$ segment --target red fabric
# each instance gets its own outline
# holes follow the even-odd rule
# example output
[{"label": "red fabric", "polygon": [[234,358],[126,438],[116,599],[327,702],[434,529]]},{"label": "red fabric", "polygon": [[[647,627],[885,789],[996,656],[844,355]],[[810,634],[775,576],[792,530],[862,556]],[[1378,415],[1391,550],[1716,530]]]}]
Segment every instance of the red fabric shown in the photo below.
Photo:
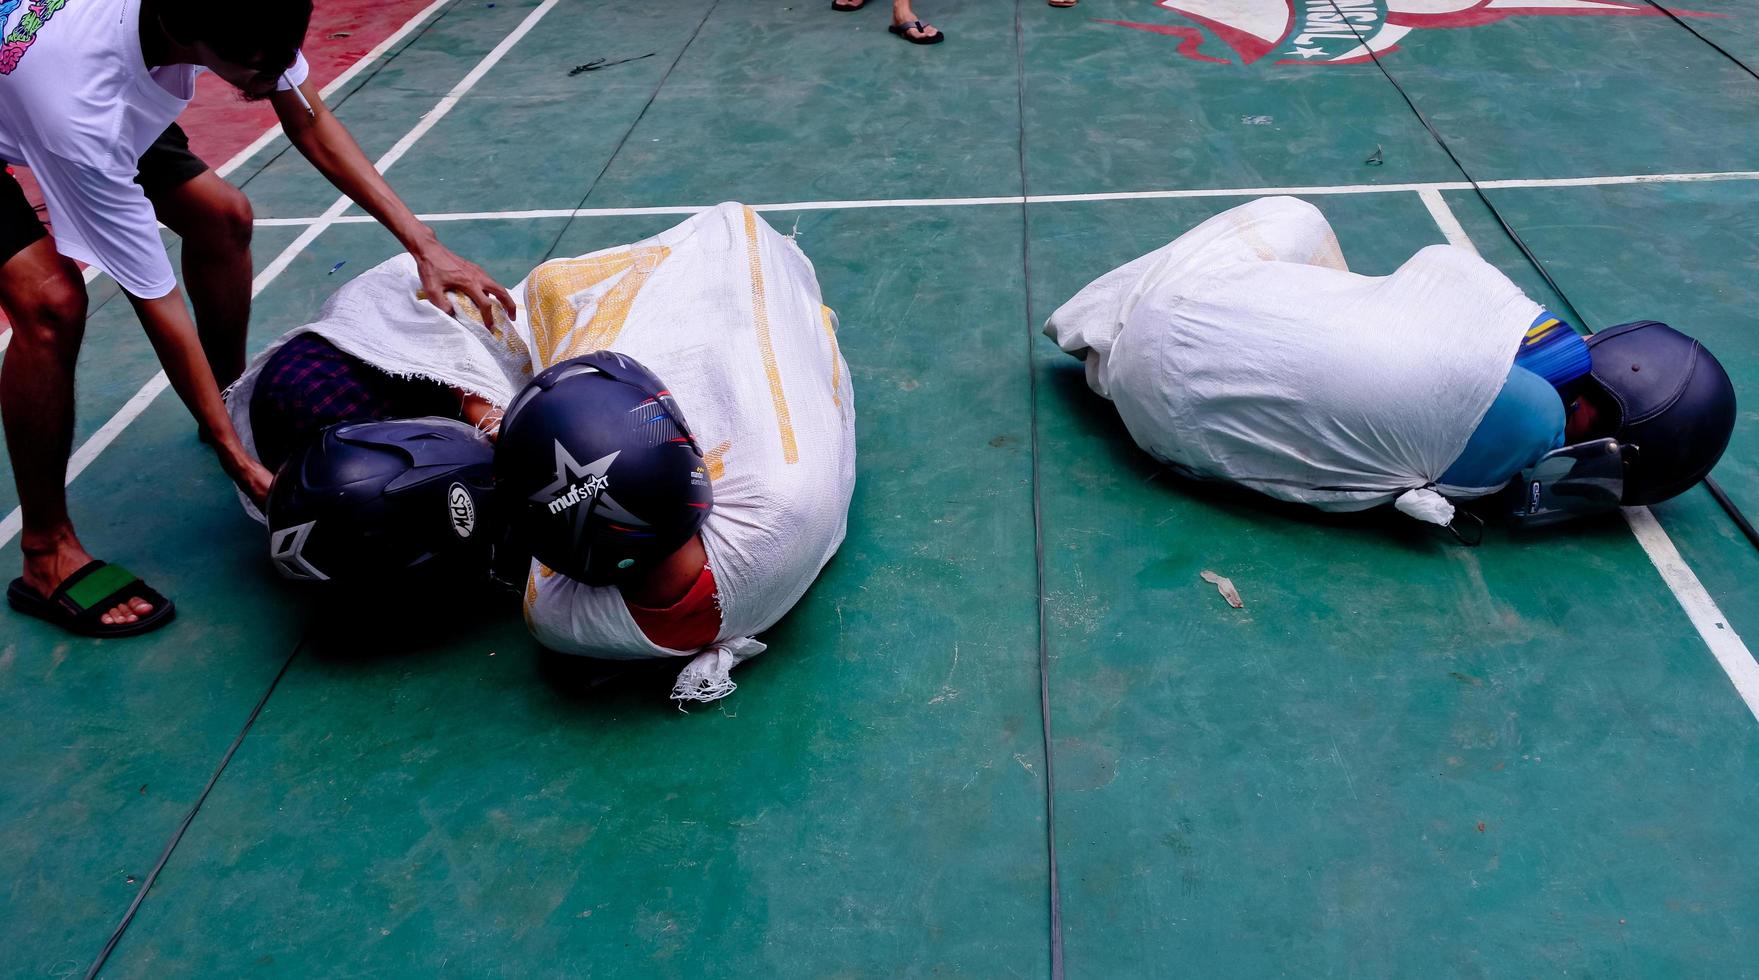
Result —
[{"label": "red fabric", "polygon": [[716,601],[714,575],[706,562],[699,576],[685,596],[672,606],[662,609],[647,608],[626,600],[626,604],[634,620],[645,636],[656,645],[675,650],[694,650],[711,644],[718,636],[721,625],[721,615]]}]

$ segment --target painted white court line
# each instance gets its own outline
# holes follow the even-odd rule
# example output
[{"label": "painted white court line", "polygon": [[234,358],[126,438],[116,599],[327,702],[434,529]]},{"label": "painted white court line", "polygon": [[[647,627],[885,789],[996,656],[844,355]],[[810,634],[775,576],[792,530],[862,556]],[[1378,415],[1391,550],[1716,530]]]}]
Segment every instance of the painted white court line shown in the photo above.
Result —
[{"label": "painted white court line", "polygon": [[[1759,721],[1759,662],[1732,627],[1714,600],[1682,557],[1670,537],[1647,507],[1622,508],[1622,513],[1639,543],[1754,717]],[[1475,246],[1439,192],[1428,190],[1419,193],[1449,244],[1477,252]]]},{"label": "painted white court line", "polygon": [[1729,623],[1650,510],[1646,508],[1624,508],[1623,514],[1636,537],[1754,716],[1759,720],[1759,662]]},{"label": "painted white court line", "polygon": [[[1239,187],[1054,195],[800,201],[750,205],[757,212],[987,206],[1197,198],[1285,196],[1323,196],[1404,193],[1423,194],[1426,204],[1439,198],[1439,192],[1471,190],[1472,185],[1461,180],[1407,183],[1268,187]],[[1480,182],[1484,188],[1517,189],[1714,182],[1759,181],[1759,171],[1706,172],[1492,180]],[[547,209],[428,213],[417,216],[425,222],[439,222],[659,215],[691,215],[708,209],[714,205]],[[255,222],[262,227],[300,227],[327,220],[322,216],[314,218],[263,218]],[[370,223],[371,216],[355,214],[329,219],[330,224]]]},{"label": "painted white court line", "polygon": [[[435,13],[453,0],[434,0],[386,38],[320,89],[319,94],[326,99],[339,90],[425,22]],[[219,176],[226,177],[245,163],[282,133],[279,124],[268,128],[252,142],[215,170]]]},{"label": "painted white court line", "polygon": [[[400,160],[419,139],[433,128],[560,0],[545,0],[535,8],[395,145],[374,163],[381,174]],[[167,377],[161,370],[71,456],[66,480],[69,484],[170,386]],[[346,196],[339,196],[325,212],[325,218],[313,223],[272,261],[252,282],[252,297],[259,295],[351,202]],[[22,511],[16,507],[0,523],[0,548],[10,542],[22,527]]]},{"label": "painted white court line", "polygon": [[1440,192],[1434,189],[1424,189],[1417,193],[1449,244],[1476,252],[1477,250],[1455,215],[1445,201]]},{"label": "painted white court line", "polygon": [[[387,52],[452,0],[434,0],[319,90],[320,95],[327,99]],[[226,177],[239,168],[282,133],[279,124],[268,128],[242,150],[215,170],[219,176]],[[9,326],[0,331],[0,353],[5,353],[12,339],[12,331]],[[85,282],[89,285],[102,272],[95,267],[87,267],[83,273]],[[0,523],[0,534],[4,533],[4,523]],[[300,224],[311,224],[311,221],[302,220]],[[0,538],[0,545],[4,544],[6,538]]]},{"label": "painted white court line", "polygon": [[[544,0],[509,34],[430,110],[389,150],[374,163],[381,174],[399,161],[417,141],[424,136],[457,105],[460,101],[560,0]],[[253,295],[278,276],[313,240],[334,223],[353,202],[345,195],[339,195],[326,211],[303,232],[257,276],[253,286]],[[362,216],[364,220],[371,221],[370,217]]]}]

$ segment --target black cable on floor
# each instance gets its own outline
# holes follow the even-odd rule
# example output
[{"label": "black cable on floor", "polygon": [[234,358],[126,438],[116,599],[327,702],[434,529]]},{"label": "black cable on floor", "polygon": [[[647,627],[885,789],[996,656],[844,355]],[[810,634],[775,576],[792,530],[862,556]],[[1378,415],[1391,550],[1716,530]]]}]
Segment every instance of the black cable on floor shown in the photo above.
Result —
[{"label": "black cable on floor", "polygon": [[1056,793],[1050,689],[1046,591],[1046,571],[1042,517],[1038,412],[1039,388],[1035,359],[1036,327],[1032,305],[1031,242],[1026,133],[1026,79],[1021,0],[1016,0],[1015,19],[1018,77],[1018,150],[1020,167],[1023,274],[1027,328],[1025,352],[1029,384],[1030,411],[1031,495],[1037,587],[1037,644],[1044,765],[1046,832],[1049,880],[1051,980],[1064,980],[1064,961],[1056,825]]},{"label": "black cable on floor", "polygon": [[[1427,117],[1369,44],[1367,39],[1334,0],[1328,0],[1341,21],[1347,25],[1372,61],[1472,188],[1480,201],[1496,220],[1505,234],[1543,279],[1552,292],[1563,302],[1573,316],[1572,322],[1592,334],[1593,327],[1554,279],[1538,257],[1490,199],[1476,178],[1470,173],[1445,139]],[[1728,496],[1712,476],[1707,475],[1703,482],[1713,497],[1755,548],[1759,548],[1759,533],[1742,511]],[[1751,73],[1751,69],[1675,17],[1676,21]],[[1671,11],[1652,0],[1647,0],[1672,17]]]},{"label": "black cable on floor", "polygon": [[223,756],[198,797],[182,819],[154,866],[143,881],[135,897],[104,946],[85,974],[86,980],[96,977],[122,938],[153,885],[199,812],[202,806],[284,676],[305,645],[303,634],[254,707]]},{"label": "black cable on floor", "polygon": [[1663,14],[1704,43],[1712,48],[1747,74],[1759,81],[1759,73],[1745,62],[1714,41],[1707,37],[1689,24],[1668,7],[1654,0],[1644,0],[1651,6]]},{"label": "black cable on floor", "polygon": [[[1722,46],[1705,35],[1683,19],[1667,6],[1654,0],[1645,1],[1689,33],[1724,57],[1750,76],[1759,81],[1759,72]],[[1706,478],[1706,485],[1714,498],[1733,519],[1740,530],[1755,546],[1759,548],[1759,533],[1713,478]]]},{"label": "black cable on floor", "polygon": [[607,172],[655,101],[672,73],[696,39],[717,7],[720,0],[713,0],[697,26],[666,70],[635,119],[626,130],[601,169],[589,184],[561,229],[540,261],[547,261],[554,253],[577,218],[578,214],[600,181]]}]

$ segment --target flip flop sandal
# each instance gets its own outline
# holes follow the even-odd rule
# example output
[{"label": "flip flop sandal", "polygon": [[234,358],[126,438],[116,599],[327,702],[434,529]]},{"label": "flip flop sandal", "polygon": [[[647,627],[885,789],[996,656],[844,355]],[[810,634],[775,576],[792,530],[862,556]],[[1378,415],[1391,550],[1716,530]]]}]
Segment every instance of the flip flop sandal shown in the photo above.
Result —
[{"label": "flip flop sandal", "polygon": [[888,29],[891,33],[895,34],[912,43],[924,45],[937,44],[945,40],[946,35],[938,30],[933,36],[911,36],[908,32],[915,29],[919,34],[929,29],[929,25],[919,19],[908,23],[891,25]]},{"label": "flip flop sandal", "polygon": [[847,0],[833,0],[832,5],[833,10],[841,12],[853,12],[862,9],[868,0],[854,0],[854,2],[847,2]]},{"label": "flip flop sandal", "polygon": [[[21,578],[13,580],[8,589],[7,597],[12,609],[46,621],[77,635],[101,638],[119,638],[140,635],[162,627],[176,616],[174,604],[123,567],[94,559],[71,575],[46,598]],[[101,617],[111,608],[132,598],[140,598],[154,605],[154,611],[132,623],[104,624]]]}]

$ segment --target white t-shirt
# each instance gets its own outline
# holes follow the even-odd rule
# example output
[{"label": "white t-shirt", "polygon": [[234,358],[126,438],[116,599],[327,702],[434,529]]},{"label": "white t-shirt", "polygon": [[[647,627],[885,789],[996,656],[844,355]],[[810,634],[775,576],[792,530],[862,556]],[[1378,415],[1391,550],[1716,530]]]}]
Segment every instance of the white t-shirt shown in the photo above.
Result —
[{"label": "white t-shirt", "polygon": [[[0,159],[30,167],[44,193],[59,253],[105,270],[132,296],[150,299],[166,295],[177,285],[158,230],[155,211],[135,179],[140,155],[164,132],[193,97],[196,76],[207,69],[189,64],[147,68],[140,40],[140,0],[29,0],[6,12],[0,45]],[[310,70],[300,55],[279,88],[302,84]]]}]

